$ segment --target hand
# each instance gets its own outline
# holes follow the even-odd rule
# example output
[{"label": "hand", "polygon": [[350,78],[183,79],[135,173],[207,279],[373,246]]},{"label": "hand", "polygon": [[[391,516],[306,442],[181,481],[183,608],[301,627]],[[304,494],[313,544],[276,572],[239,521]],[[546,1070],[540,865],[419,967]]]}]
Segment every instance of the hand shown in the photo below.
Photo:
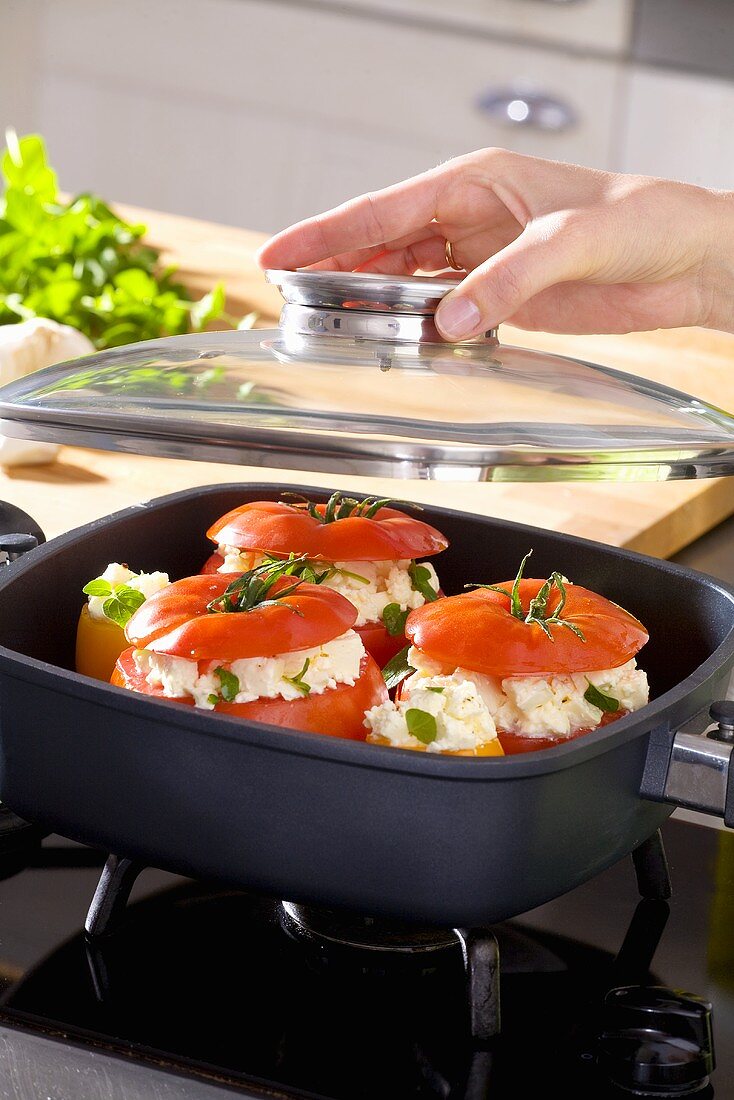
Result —
[{"label": "hand", "polygon": [[525,328],[568,333],[614,332],[697,325],[734,331],[734,195],[656,178],[616,174],[531,157],[500,149],[487,149],[458,158],[394,186],[362,196],[283,231],[265,244],[257,257],[262,267],[352,270],[400,275],[446,270],[445,241],[451,241],[453,257],[468,274],[457,289],[443,300],[435,318],[442,335],[449,340],[466,339],[506,321]]}]

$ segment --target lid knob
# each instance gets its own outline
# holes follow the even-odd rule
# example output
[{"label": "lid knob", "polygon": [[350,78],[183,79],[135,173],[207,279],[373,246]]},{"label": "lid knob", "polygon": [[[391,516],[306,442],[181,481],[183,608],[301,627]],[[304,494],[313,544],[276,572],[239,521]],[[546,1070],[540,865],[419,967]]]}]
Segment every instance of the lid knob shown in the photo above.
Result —
[{"label": "lid knob", "polygon": [[709,1075],[715,1066],[710,1003],[694,995],[662,987],[627,986],[614,989],[606,995],[603,1013],[603,1028],[599,1041],[599,1066],[617,1087],[637,1095],[662,1098],[692,1096],[706,1088]]},{"label": "lid knob", "polygon": [[[279,319],[283,333],[301,336],[324,336],[416,344],[445,343],[432,319],[442,298],[456,287],[460,279],[452,276],[391,276],[361,272],[299,270],[295,271],[268,270],[265,274],[268,281],[277,286],[286,303]],[[492,330],[465,343],[496,343],[496,331]]]}]

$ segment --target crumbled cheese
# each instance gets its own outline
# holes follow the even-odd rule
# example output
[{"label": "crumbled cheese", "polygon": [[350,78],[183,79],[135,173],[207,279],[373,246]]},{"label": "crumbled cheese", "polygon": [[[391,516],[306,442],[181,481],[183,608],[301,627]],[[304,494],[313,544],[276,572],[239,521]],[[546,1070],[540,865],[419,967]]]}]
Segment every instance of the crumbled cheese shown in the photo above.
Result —
[{"label": "crumbled cheese", "polygon": [[[162,688],[164,695],[173,698],[191,696],[196,706],[212,710],[221,695],[221,684],[215,669],[221,666],[237,677],[240,690],[232,701],[238,703],[250,702],[256,699],[281,697],[288,700],[302,698],[304,694],[292,681],[297,678],[310,689],[310,694],[319,694],[340,684],[354,685],[360,674],[360,664],[365,652],[361,639],[355,631],[351,630],[321,646],[265,657],[246,658],[229,662],[221,661],[197,662],[184,658],[142,650],[135,651],[134,658],[137,667],[151,685]],[[309,666],[302,672],[307,661]]]},{"label": "crumbled cheese", "polygon": [[408,694],[395,703],[387,702],[370,709],[365,713],[365,723],[373,738],[383,738],[396,747],[416,747],[416,738],[409,732],[405,715],[407,709],[414,708],[432,714],[436,721],[437,737],[426,746],[427,751],[436,753],[472,750],[496,738],[497,734],[495,723],[483,699],[472,682],[455,675],[424,678],[422,683],[416,683]]},{"label": "crumbled cheese", "polygon": [[[415,609],[425,604],[425,597],[413,587],[409,573],[410,559],[395,561],[345,561],[333,563],[339,572],[322,583],[343,595],[357,608],[358,616],[355,626],[360,626],[381,620],[384,609],[388,604],[397,603],[402,611]],[[254,567],[264,560],[264,555],[257,552],[239,550],[233,546],[219,545],[218,551],[225,561],[219,569],[221,573],[244,571]],[[434,568],[429,561],[422,561],[420,565],[429,571],[429,584],[438,592],[439,582]]]},{"label": "crumbled cheese", "polygon": [[[146,599],[169,585],[170,581],[167,573],[159,572],[136,574],[126,566],[118,563],[110,563],[101,575],[101,579],[107,580],[113,587],[122,584],[142,593]],[[106,618],[103,608],[108,596],[88,596],[88,608],[90,617],[97,620],[102,620]]]},{"label": "crumbled cheese", "polygon": [[[454,670],[451,676],[473,683],[499,729],[529,737],[568,737],[580,729],[597,727],[604,713],[584,698],[590,682],[605,694],[618,700],[621,710],[632,711],[639,709],[648,702],[649,688],[645,672],[638,669],[634,659],[616,668],[569,675],[515,676],[502,679],[461,668]],[[444,669],[411,646],[407,660],[417,671],[403,684],[403,694],[413,697],[415,691],[442,682]]]},{"label": "crumbled cheese", "polygon": [[223,563],[218,569],[218,573],[245,572],[255,567],[263,561],[265,556],[258,551],[247,551],[230,545],[219,545],[217,551],[223,559]]}]

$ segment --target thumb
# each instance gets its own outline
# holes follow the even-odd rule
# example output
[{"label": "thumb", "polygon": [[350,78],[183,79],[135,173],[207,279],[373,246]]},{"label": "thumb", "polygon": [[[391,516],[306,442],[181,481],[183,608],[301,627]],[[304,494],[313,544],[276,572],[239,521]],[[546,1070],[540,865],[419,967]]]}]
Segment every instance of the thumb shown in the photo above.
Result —
[{"label": "thumb", "polygon": [[511,243],[468,274],[458,287],[442,300],[436,312],[436,324],[445,339],[453,341],[467,339],[495,327],[512,316],[532,297],[556,283],[577,279],[589,273],[589,257],[593,240],[586,234],[567,233],[556,226],[551,227],[545,218],[531,224]]}]

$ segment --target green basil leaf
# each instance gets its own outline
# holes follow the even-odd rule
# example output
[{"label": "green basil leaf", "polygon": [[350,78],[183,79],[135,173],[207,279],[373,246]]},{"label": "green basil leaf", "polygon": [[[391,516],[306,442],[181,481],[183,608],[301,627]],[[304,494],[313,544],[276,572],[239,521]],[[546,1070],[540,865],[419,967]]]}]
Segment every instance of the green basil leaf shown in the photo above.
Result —
[{"label": "green basil leaf", "polygon": [[388,690],[392,690],[415,671],[408,663],[407,658],[409,647],[407,645],[387,663],[382,670],[383,677],[387,686]]},{"label": "green basil leaf", "polygon": [[421,594],[428,603],[438,599],[438,594],[433,588],[431,584],[431,573],[426,567],[414,561],[412,561],[408,571],[410,576],[413,588]]},{"label": "green basil leaf", "polygon": [[222,667],[217,667],[214,673],[218,676],[221,686],[221,692],[223,699],[227,702],[233,702],[240,690],[240,686],[238,677],[230,671]]},{"label": "green basil leaf", "polygon": [[115,586],[114,597],[132,614],[144,603],[146,598],[143,593],[125,584]]},{"label": "green basil leaf", "polygon": [[114,595],[110,599],[106,600],[103,606],[103,612],[106,617],[122,628],[125,626],[131,617],[132,612],[125,607]]},{"label": "green basil leaf", "polygon": [[207,696],[207,701],[213,706],[217,705],[219,701],[219,695],[212,693]]},{"label": "green basil leaf", "polygon": [[409,733],[422,743],[428,745],[436,740],[438,733],[436,719],[432,714],[417,708],[408,708],[405,713],[405,718]]},{"label": "green basil leaf", "polygon": [[108,596],[112,595],[112,586],[110,582],[103,578],[96,578],[85,585],[82,590],[84,594],[97,597]]},{"label": "green basil leaf", "polygon": [[404,635],[406,619],[409,613],[408,610],[402,610],[397,602],[388,604],[383,610],[382,615],[382,620],[389,634],[394,637],[400,636]]},{"label": "green basil leaf", "polygon": [[585,700],[605,713],[616,713],[620,708],[620,701],[603,692],[597,687],[590,682],[587,677],[588,688],[584,694]]}]

